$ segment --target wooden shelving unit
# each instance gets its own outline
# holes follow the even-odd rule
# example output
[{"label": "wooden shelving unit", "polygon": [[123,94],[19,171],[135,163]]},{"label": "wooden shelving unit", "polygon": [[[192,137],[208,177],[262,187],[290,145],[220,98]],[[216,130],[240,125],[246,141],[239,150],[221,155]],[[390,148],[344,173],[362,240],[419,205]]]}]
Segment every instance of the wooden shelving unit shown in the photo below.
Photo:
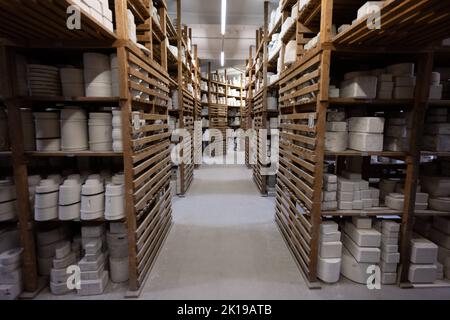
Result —
[{"label": "wooden shelving unit", "polygon": [[[420,156],[434,154],[420,150],[419,143],[427,105],[446,105],[445,101],[428,101],[429,87],[432,68],[433,42],[448,37],[448,24],[450,8],[449,4],[431,0],[422,2],[393,0],[387,1],[381,10],[381,29],[368,30],[365,19],[356,22],[347,30],[335,36],[332,35],[332,23],[339,25],[351,22],[358,9],[363,3],[359,1],[327,0],[312,0],[299,12],[296,35],[297,47],[297,61],[282,72],[279,82],[280,130],[280,166],[277,178],[276,219],[282,233],[310,287],[320,286],[317,279],[318,250],[320,225],[323,217],[370,216],[387,216],[396,217],[401,221],[400,246],[401,261],[398,272],[399,282],[407,283],[413,221]],[[385,157],[403,161],[401,165],[397,165],[405,181],[405,204],[402,211],[379,208],[371,210],[321,211],[321,194],[325,160],[335,161],[337,175],[342,169],[340,163],[347,157],[363,157],[364,168],[363,175],[364,179],[382,174],[383,163],[370,163],[371,156]],[[348,112],[358,109],[368,115],[380,112],[405,109],[413,113],[413,127],[408,152],[359,152],[350,150],[342,152],[327,152],[324,148],[327,110],[333,107],[343,108]],[[418,68],[414,100],[361,100],[334,98],[329,97],[330,78],[335,76],[336,69],[342,72],[341,58],[346,56],[362,59],[376,58],[378,63],[390,63],[403,59],[415,63]],[[320,31],[320,39],[316,47],[306,51],[303,44]],[[417,215],[433,215],[446,214],[428,210],[416,211]],[[301,99],[309,95],[316,98]],[[385,166],[394,169],[394,164]],[[285,5],[296,2],[286,1]]]},{"label": "wooden shelving unit", "polygon": [[[198,100],[195,95],[198,85],[193,79],[192,75],[197,73],[198,64],[194,66],[194,62],[197,58],[188,43],[192,43],[192,30],[186,26],[182,26],[181,22],[182,18],[181,4],[181,0],[177,0],[177,18],[176,33],[175,37],[169,38],[169,42],[177,45],[177,56],[174,56],[170,49],[167,52],[169,59],[169,72],[174,82],[172,89],[176,89],[178,93],[178,106],[176,110],[169,111],[171,115],[178,119],[179,124],[178,129],[186,130],[189,134],[189,137],[181,136],[179,142],[180,148],[178,168],[179,172],[177,180],[177,195],[184,196],[187,192],[194,178],[194,140],[192,139],[194,131],[194,123],[198,107]],[[192,86],[192,91],[188,90],[188,86]],[[182,55],[185,51],[185,56]]]},{"label": "wooden shelving unit", "polygon": [[[243,86],[243,80],[241,75],[240,85],[230,84],[228,79],[227,70],[224,70],[223,74],[220,74],[218,70],[214,72],[211,71],[211,65],[209,62],[208,67],[208,78],[203,80],[208,83],[208,89],[207,94],[208,100],[207,107],[208,105],[209,128],[215,143],[213,149],[219,157],[228,153],[227,129],[235,130],[241,128],[241,119],[244,105]],[[228,103],[228,98],[234,98],[239,99],[240,105],[238,106],[232,105]],[[240,125],[234,125],[230,123],[231,118],[236,118],[240,118]],[[239,96],[229,95],[229,89],[239,90]],[[222,136],[221,140],[215,140],[219,134],[219,131]],[[226,103],[219,103],[217,99],[224,99]],[[239,110],[239,115],[234,115],[236,109]],[[219,81],[221,76],[225,81]],[[211,89],[215,87],[215,91]]]},{"label": "wooden shelving unit", "polygon": [[[270,169],[271,165],[267,160],[265,156],[271,152],[267,147],[266,141],[271,138],[270,118],[276,118],[279,114],[278,110],[268,108],[267,100],[270,94],[277,95],[279,87],[279,80],[271,82],[269,82],[268,73],[277,73],[278,64],[277,62],[281,54],[281,65],[284,66],[284,55],[286,44],[296,35],[295,31],[292,27],[284,34],[280,48],[269,56],[268,46],[271,41],[272,35],[281,31],[282,25],[290,14],[292,7],[297,1],[286,1],[282,6],[280,19],[276,22],[271,30],[269,30],[269,1],[264,1],[264,25],[256,31],[256,50],[255,52],[250,48],[249,64],[246,72],[249,77],[249,86],[247,98],[247,104],[250,109],[253,123],[253,128],[258,136],[254,140],[254,146],[249,142],[250,148],[254,148],[254,158],[250,162],[251,152],[245,158],[250,160],[246,163],[252,163],[253,173],[254,180],[262,196],[275,195],[275,190],[269,190],[269,177],[276,174]],[[267,135],[262,134],[265,130]]]},{"label": "wooden shelving unit", "polygon": [[[18,198],[18,225],[24,250],[23,268],[24,288],[29,297],[39,289],[39,280],[36,257],[35,234],[43,222],[34,222],[29,200],[27,174],[34,166],[32,159],[37,158],[41,161],[60,158],[114,159],[120,162],[125,175],[126,203],[126,221],[128,228],[129,252],[129,291],[126,296],[137,296],[147,277],[171,225],[171,209],[170,186],[171,165],[169,148],[170,142],[167,119],[170,88],[173,84],[167,71],[165,40],[169,31],[166,1],[132,0],[113,0],[114,5],[116,33],[111,32],[82,10],[82,30],[69,31],[66,26],[66,8],[74,2],[66,0],[57,2],[37,1],[31,3],[1,4],[1,17],[12,23],[3,23],[0,29],[0,38],[4,38],[0,56],[0,66],[2,81],[5,85],[1,87],[7,108],[12,148],[11,155]],[[68,97],[18,97],[17,80],[14,66],[17,50],[31,57],[38,53],[46,52],[51,55],[51,50],[63,46],[68,50],[76,48],[77,52],[101,50],[118,55],[120,97],[106,98]],[[24,152],[20,107],[39,108],[43,104],[49,106],[74,105],[93,108],[106,103],[110,106],[121,107],[124,152]],[[138,41],[147,49],[141,49],[128,38],[127,8],[132,11],[138,25]],[[151,97],[149,101],[133,99],[131,89],[143,91]],[[156,22],[151,13],[153,5],[157,5],[161,23]],[[136,116],[147,124],[140,129],[135,129],[133,122]],[[140,79],[139,83],[130,81],[131,76]],[[131,65],[137,65],[140,71],[136,71]],[[99,219],[96,223],[105,223],[104,219]]]}]

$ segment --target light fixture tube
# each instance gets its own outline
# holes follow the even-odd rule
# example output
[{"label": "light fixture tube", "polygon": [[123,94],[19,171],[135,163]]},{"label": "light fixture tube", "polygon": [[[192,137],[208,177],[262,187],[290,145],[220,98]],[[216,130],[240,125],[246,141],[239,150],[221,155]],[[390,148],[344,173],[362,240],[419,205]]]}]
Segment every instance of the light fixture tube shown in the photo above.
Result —
[{"label": "light fixture tube", "polygon": [[226,27],[226,18],[227,4],[227,0],[221,0],[221,34],[224,35],[225,35]]}]

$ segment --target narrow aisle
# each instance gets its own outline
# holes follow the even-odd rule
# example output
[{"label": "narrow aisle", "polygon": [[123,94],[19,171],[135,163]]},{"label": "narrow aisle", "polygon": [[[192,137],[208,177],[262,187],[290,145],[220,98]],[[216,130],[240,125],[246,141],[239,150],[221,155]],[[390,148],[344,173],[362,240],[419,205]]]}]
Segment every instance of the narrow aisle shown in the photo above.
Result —
[{"label": "narrow aisle", "polygon": [[143,291],[143,299],[235,299],[286,298],[293,294],[298,297],[298,289],[305,288],[299,272],[274,222],[274,198],[261,197],[252,179],[252,171],[242,166],[204,166],[196,172],[192,187],[185,198],[174,198],[173,205],[174,224]]},{"label": "narrow aisle", "polygon": [[402,289],[397,286],[383,286],[381,290],[369,290],[365,285],[358,285],[342,277],[338,283],[330,285],[323,284],[322,289],[310,290],[304,281],[274,221],[274,197],[261,197],[252,178],[252,171],[242,166],[202,166],[195,174],[194,182],[185,198],[175,197],[173,201],[173,212],[174,222],[171,230],[143,289],[140,299],[419,299],[450,299],[449,288],[419,289]]}]

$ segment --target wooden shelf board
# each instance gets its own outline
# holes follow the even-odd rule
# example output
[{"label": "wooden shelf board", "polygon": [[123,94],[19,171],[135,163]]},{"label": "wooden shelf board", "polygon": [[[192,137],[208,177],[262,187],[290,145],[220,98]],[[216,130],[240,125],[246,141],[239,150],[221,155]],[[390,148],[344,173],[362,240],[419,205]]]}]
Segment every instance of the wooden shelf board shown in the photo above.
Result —
[{"label": "wooden shelf board", "polygon": [[301,10],[298,15],[299,22],[306,26],[309,26],[311,22],[315,20],[316,17],[320,14],[321,10],[321,0],[310,0]]},{"label": "wooden shelf board", "polygon": [[450,100],[430,100],[429,102],[429,106],[446,106],[450,107]]},{"label": "wooden shelf board", "polygon": [[[332,39],[332,43],[336,45],[344,44],[347,45],[360,46],[367,45],[388,47],[391,45],[418,47],[442,40],[448,35],[450,22],[450,3],[439,0],[433,0],[423,1],[419,3],[417,0],[391,0],[385,2],[380,11],[380,28],[369,29],[367,25],[367,17],[363,17],[355,22],[351,27],[337,35]],[[421,20],[421,24],[416,22]]]},{"label": "wooden shelf board", "polygon": [[421,155],[424,156],[429,156],[446,157],[450,157],[450,152],[444,152],[428,151],[421,151]]},{"label": "wooden shelf board", "polygon": [[113,41],[117,40],[116,35],[99,22],[92,16],[81,8],[81,30],[69,30],[66,23],[67,17],[67,8],[76,3],[72,0],[62,0],[50,2],[43,0],[37,0],[35,1],[16,1],[14,4],[9,1],[2,1],[0,5],[0,19],[2,19],[2,23],[0,27],[0,37],[15,40],[71,40],[74,42],[93,39],[98,40],[109,40]]},{"label": "wooden shelf board", "polygon": [[380,105],[384,106],[389,105],[398,105],[402,106],[403,105],[405,106],[410,105],[414,103],[414,100],[391,100],[369,99],[364,99],[342,98],[330,98],[329,100],[329,104],[332,105]]},{"label": "wooden shelf board", "polygon": [[441,211],[433,210],[415,210],[414,213],[415,216],[450,216],[450,212]]},{"label": "wooden shelf board", "polygon": [[61,151],[57,152],[44,152],[33,151],[29,152],[25,152],[25,155],[32,157],[122,157],[124,153],[120,152],[95,152],[91,151],[69,152],[65,152]]},{"label": "wooden shelf board", "polygon": [[325,151],[325,155],[330,156],[373,156],[394,157],[404,157],[408,154],[405,152],[394,152],[390,151],[372,152],[367,152],[352,150],[347,150],[345,151],[339,152]]},{"label": "wooden shelf board", "polygon": [[0,151],[0,156],[4,157],[8,157],[12,156],[12,151]]},{"label": "wooden shelf board", "polygon": [[399,211],[390,209],[386,207],[381,207],[379,208],[375,208],[364,210],[346,210],[326,211],[322,211],[322,215],[325,216],[401,216],[403,212]]},{"label": "wooden shelf board", "polygon": [[21,97],[20,99],[33,101],[36,102],[45,102],[64,103],[68,102],[91,103],[116,103],[120,101],[120,97],[72,97],[52,96],[33,96],[29,97]]}]

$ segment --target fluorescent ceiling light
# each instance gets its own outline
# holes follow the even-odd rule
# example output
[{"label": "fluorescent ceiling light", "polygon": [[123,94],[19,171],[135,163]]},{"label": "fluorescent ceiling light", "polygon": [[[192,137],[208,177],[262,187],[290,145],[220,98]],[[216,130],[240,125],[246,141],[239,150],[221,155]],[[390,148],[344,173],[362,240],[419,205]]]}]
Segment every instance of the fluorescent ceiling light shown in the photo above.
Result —
[{"label": "fluorescent ceiling light", "polygon": [[224,35],[225,35],[226,25],[226,18],[227,0],[221,0],[221,34]]},{"label": "fluorescent ceiling light", "polygon": [[221,51],[221,66],[224,67],[224,59],[225,61],[224,51]]}]

